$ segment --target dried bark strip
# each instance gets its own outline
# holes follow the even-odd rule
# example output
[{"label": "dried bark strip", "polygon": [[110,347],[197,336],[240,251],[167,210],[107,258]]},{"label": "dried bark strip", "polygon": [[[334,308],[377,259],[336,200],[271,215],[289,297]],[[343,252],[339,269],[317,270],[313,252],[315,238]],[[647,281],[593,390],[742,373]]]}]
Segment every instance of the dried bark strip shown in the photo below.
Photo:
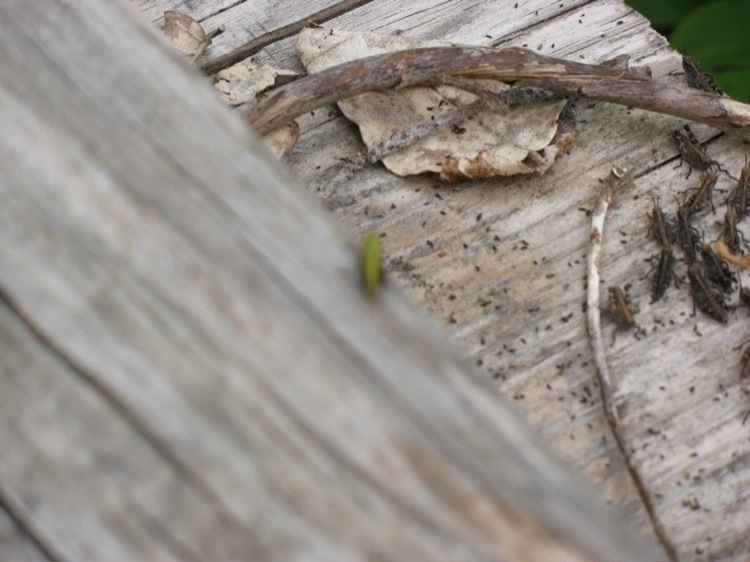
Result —
[{"label": "dried bark strip", "polygon": [[654,79],[607,65],[589,65],[541,55],[529,50],[515,47],[501,50],[464,47],[437,47],[402,51],[360,59],[313,74],[268,93],[241,109],[251,124],[262,133],[274,129],[289,120],[321,106],[368,91],[422,85],[434,81],[436,76],[447,75],[499,80],[519,86],[535,87],[570,96],[582,96],[639,108],[688,119],[726,130],[739,131],[743,136],[750,137],[750,106],[708,92],[666,84]]}]

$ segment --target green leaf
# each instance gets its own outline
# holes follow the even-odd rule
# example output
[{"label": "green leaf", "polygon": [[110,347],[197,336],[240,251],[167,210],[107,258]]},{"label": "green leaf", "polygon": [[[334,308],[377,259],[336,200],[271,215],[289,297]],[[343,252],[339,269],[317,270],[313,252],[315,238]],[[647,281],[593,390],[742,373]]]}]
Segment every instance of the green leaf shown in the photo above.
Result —
[{"label": "green leaf", "polygon": [[718,73],[714,76],[715,80],[720,83],[724,90],[730,93],[733,98],[750,104],[750,68],[747,69],[736,71],[730,71]]},{"label": "green leaf", "polygon": [[670,29],[676,26],[697,7],[706,1],[704,0],[627,0],[627,4],[639,12],[649,20],[654,28],[661,29]]},{"label": "green leaf", "polygon": [[746,99],[747,85],[742,83],[746,72],[750,70],[750,32],[747,27],[750,22],[750,3],[745,0],[719,0],[699,7],[676,28],[670,38],[670,42],[674,48],[684,51],[698,61],[703,71],[713,75],[717,83],[733,97]]}]

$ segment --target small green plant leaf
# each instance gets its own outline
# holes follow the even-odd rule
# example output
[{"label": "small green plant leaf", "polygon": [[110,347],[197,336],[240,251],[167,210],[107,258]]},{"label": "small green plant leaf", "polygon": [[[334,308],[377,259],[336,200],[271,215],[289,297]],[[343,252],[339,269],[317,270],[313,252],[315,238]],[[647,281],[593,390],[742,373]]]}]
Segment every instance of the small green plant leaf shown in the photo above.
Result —
[{"label": "small green plant leaf", "polygon": [[670,37],[670,42],[674,48],[685,52],[698,61],[703,71],[712,75],[717,83],[731,96],[738,99],[747,99],[749,84],[742,82],[750,70],[750,33],[747,26],[750,21],[750,3],[745,0],[718,0],[700,6],[679,24]]},{"label": "small green plant leaf", "polygon": [[673,28],[676,26],[705,0],[680,0],[676,1],[660,0],[627,0],[626,3],[646,17],[651,23],[653,27],[659,30],[664,30]]}]

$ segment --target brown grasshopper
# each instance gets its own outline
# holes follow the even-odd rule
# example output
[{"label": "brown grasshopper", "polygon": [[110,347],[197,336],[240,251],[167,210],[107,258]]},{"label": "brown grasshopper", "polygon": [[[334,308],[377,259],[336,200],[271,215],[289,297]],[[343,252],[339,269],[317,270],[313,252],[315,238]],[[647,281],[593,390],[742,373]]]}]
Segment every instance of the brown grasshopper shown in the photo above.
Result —
[{"label": "brown grasshopper", "polygon": [[701,70],[695,60],[684,54],[681,62],[686,76],[688,87],[713,93],[723,96],[724,92],[717,86],[711,76]]},{"label": "brown grasshopper", "polygon": [[740,363],[740,375],[742,379],[750,378],[750,344],[744,350],[741,356]]},{"label": "brown grasshopper", "polygon": [[731,251],[733,254],[741,254],[741,244],[744,239],[742,234],[737,227],[737,222],[738,218],[735,209],[730,207],[725,213],[723,226],[722,229],[722,240]]},{"label": "brown grasshopper", "polygon": [[628,285],[626,285],[624,290],[616,285],[609,288],[608,302],[607,311],[617,325],[612,335],[612,342],[614,344],[617,332],[622,331],[626,331],[634,327],[637,327],[636,337],[644,331],[637,325],[635,318],[635,310],[627,293]]},{"label": "brown grasshopper", "polygon": [[680,245],[685,252],[689,264],[695,263],[697,260],[696,246],[698,243],[698,233],[691,223],[692,215],[682,207],[678,209],[675,225],[675,230],[677,239]]},{"label": "brown grasshopper", "polygon": [[687,196],[680,208],[685,210],[691,215],[701,210],[705,205],[708,202],[713,210],[712,193],[718,179],[718,174],[713,171],[707,171],[702,180],[700,185],[694,192]]},{"label": "brown grasshopper", "polygon": [[694,311],[696,307],[709,316],[722,323],[728,323],[728,314],[724,297],[720,289],[712,285],[706,278],[705,265],[701,263],[696,263],[689,266],[688,271],[688,275],[691,287],[691,292],[693,300]]},{"label": "brown grasshopper", "polygon": [[746,160],[745,165],[741,171],[738,183],[732,190],[729,195],[726,202],[728,206],[735,211],[738,219],[740,220],[746,217],[750,212],[750,168]]},{"label": "brown grasshopper", "polygon": [[653,198],[653,207],[652,212],[649,216],[650,222],[649,232],[653,238],[663,249],[670,248],[674,241],[674,234],[669,224],[666,219],[662,210],[658,203],[658,199]]},{"label": "brown grasshopper", "polygon": [[709,245],[705,244],[700,247],[700,253],[704,267],[706,279],[725,293],[731,292],[736,280],[726,261],[720,259]]},{"label": "brown grasshopper", "polygon": [[658,301],[665,293],[671,281],[675,280],[676,284],[676,278],[674,271],[675,258],[671,248],[662,248],[659,256],[659,260],[652,279],[652,292],[651,290],[652,303]]},{"label": "brown grasshopper", "polygon": [[684,129],[677,129],[673,132],[672,136],[676,144],[681,157],[680,167],[684,161],[688,164],[689,170],[685,178],[689,177],[693,169],[704,171],[718,165],[714,160],[710,158],[688,125],[684,125]]}]

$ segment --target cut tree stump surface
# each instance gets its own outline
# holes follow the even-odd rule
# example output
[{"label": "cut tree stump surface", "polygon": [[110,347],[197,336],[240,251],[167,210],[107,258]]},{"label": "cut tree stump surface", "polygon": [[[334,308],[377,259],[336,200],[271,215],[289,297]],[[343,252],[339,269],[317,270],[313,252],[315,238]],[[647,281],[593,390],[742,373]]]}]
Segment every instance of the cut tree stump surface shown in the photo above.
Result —
[{"label": "cut tree stump surface", "polygon": [[[674,84],[684,82],[679,57],[640,15],[619,1],[531,2],[260,2],[133,0],[134,10],[117,1],[83,0],[64,7],[50,0],[17,1],[0,8],[0,194],[0,356],[1,376],[0,551],[6,559],[395,559],[434,560],[747,559],[750,555],[750,424],[742,424],[750,399],[739,375],[740,354],[750,332],[747,309],[736,309],[725,326],[693,311],[686,278],[657,303],[650,303],[649,257],[659,250],[647,233],[653,196],[673,213],[683,192],[701,181],[697,170],[686,180],[670,136],[684,121],[624,107],[576,99],[577,137],[546,174],[444,184],[429,176],[398,178],[377,163],[352,173],[350,161],[364,149],[355,127],[332,105],[300,118],[301,138],[280,166],[273,163],[253,135],[169,49],[154,28],[165,10],[178,9],[201,21],[206,29],[227,27],[195,64],[210,74],[252,55],[254,61],[302,71],[293,47],[294,35],[311,21],[342,31],[372,31],[495,47],[524,46],[548,55],[595,64],[627,53],[633,66],[649,65],[654,76]],[[630,169],[634,183],[614,195],[604,229],[602,300],[609,286],[629,284],[643,336],[620,331],[611,345],[614,324],[604,315],[606,349],[631,467],[616,444],[606,420],[586,328],[585,283],[591,209],[601,184],[614,165]],[[370,230],[380,232],[388,283],[376,300],[364,296],[357,275],[356,242]],[[735,178],[745,161],[746,144],[699,125],[693,127],[710,152]],[[708,241],[717,237],[725,195],[735,182],[722,174],[714,198],[717,208],[695,221]],[[605,501],[640,530],[641,539],[606,508]],[[555,457],[583,476],[594,494]]]}]

